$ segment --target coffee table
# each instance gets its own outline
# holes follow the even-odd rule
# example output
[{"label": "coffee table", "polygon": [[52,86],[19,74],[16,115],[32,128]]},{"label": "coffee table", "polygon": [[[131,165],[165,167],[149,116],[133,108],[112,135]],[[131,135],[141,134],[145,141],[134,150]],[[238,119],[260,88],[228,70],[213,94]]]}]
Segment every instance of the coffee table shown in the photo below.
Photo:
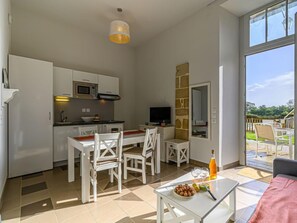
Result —
[{"label": "coffee table", "polygon": [[[163,223],[196,222],[194,223],[203,222],[217,223],[220,222],[228,222],[228,220],[235,220],[236,206],[236,189],[238,182],[227,178],[219,177],[215,180],[209,181],[210,189],[211,191],[217,199],[216,201],[212,199],[208,192],[200,192],[195,194],[192,198],[188,199],[179,198],[173,195],[173,190],[176,185],[185,183],[192,184],[193,180],[191,173],[188,173],[156,189],[155,192],[157,195],[157,223]],[[168,209],[168,212],[164,214],[164,207]],[[229,200],[224,199],[229,196]]]}]

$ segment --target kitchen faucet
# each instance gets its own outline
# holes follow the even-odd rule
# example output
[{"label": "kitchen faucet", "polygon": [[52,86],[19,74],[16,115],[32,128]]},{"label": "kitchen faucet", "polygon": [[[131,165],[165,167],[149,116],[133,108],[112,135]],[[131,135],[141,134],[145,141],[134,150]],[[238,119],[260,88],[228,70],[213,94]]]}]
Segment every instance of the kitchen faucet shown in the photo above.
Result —
[{"label": "kitchen faucet", "polygon": [[60,112],[60,116],[61,122],[66,122],[67,118],[68,117],[64,117],[64,112],[63,110]]}]

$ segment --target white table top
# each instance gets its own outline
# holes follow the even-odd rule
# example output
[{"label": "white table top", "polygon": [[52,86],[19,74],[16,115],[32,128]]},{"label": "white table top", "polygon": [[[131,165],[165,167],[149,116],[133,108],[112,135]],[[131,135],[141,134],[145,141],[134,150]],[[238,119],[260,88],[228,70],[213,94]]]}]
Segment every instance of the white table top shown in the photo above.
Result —
[{"label": "white table top", "polygon": [[[84,147],[94,146],[94,139],[80,140],[79,140],[74,137],[67,137],[75,141],[80,144]],[[139,133],[124,135],[123,138],[123,144],[126,145],[130,138],[131,139],[140,137],[144,137],[145,136],[145,132],[141,133]],[[85,136],[76,136],[78,137],[82,137],[82,138]],[[137,131],[135,130],[130,130],[133,131]],[[128,130],[127,132],[129,132]],[[86,137],[88,137],[87,135]]]},{"label": "white table top", "polygon": [[209,194],[210,193],[200,191],[200,192],[195,194],[191,199],[183,199],[177,198],[173,195],[173,191],[174,187],[180,183],[184,183],[188,182],[190,185],[193,178],[190,172],[187,174],[182,176],[169,183],[162,186],[156,189],[154,192],[164,198],[166,198],[172,202],[176,204],[176,206],[181,206],[189,211],[194,215],[201,217],[202,219],[206,217],[217,205],[219,205],[222,200],[229,195],[231,191],[235,189],[239,182],[230,179],[219,177],[215,180],[209,182],[211,191],[217,199],[216,201],[213,200]]}]

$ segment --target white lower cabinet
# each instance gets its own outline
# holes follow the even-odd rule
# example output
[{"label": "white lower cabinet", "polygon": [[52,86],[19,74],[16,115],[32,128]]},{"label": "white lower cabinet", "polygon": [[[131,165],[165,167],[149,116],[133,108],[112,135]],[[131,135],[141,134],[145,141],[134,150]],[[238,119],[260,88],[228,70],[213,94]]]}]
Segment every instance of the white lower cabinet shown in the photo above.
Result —
[{"label": "white lower cabinet", "polygon": [[98,132],[99,134],[104,133],[108,132],[107,131],[106,129],[106,125],[104,124],[99,124],[98,127]]},{"label": "white lower cabinet", "polygon": [[[58,126],[54,127],[54,162],[56,162],[63,161],[68,159],[68,148],[67,137],[72,136],[78,136],[79,135],[78,126]],[[75,153],[76,152],[75,156],[76,158],[79,157],[79,153],[76,149]]]},{"label": "white lower cabinet", "polygon": [[124,127],[123,129],[123,124],[121,123],[118,123],[114,124],[107,124],[103,125],[105,126],[105,129],[106,133],[110,133],[115,131],[116,132],[123,131]]}]

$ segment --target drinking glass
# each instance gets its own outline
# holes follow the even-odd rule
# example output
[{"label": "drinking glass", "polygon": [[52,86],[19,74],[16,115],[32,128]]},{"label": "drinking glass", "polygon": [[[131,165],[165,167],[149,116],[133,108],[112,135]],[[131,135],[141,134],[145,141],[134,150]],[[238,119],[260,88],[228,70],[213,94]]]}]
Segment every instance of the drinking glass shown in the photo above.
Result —
[{"label": "drinking glass", "polygon": [[192,175],[195,179],[199,177],[201,173],[201,169],[196,167],[192,169],[191,172]]},{"label": "drinking glass", "polygon": [[209,176],[209,169],[205,167],[201,168],[201,171],[199,177],[200,179],[201,177],[202,181],[204,181],[208,180]]}]

